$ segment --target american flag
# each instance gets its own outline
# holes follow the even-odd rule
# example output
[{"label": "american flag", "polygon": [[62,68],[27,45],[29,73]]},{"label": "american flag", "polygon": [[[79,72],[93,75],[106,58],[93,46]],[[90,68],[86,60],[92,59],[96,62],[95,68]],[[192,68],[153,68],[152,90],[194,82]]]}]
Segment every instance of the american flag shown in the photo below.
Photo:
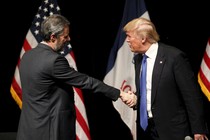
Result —
[{"label": "american flag", "polygon": [[[127,42],[125,41],[126,37],[125,33],[123,32],[122,31],[123,26],[131,20],[138,17],[143,17],[149,19],[150,19],[144,0],[126,0],[124,8],[123,18],[122,19],[116,39],[110,53],[107,69],[107,73],[104,79],[104,82],[108,84],[117,88],[119,88],[124,91],[128,91],[129,90],[134,91],[136,90],[135,83],[135,73],[133,61],[133,57],[134,55],[129,49]],[[136,138],[136,111],[130,108],[126,105],[120,100],[116,100],[118,101],[113,102],[113,104],[115,108],[119,113],[120,114],[122,119],[129,128],[133,136],[133,140],[137,139]]]},{"label": "american flag", "polygon": [[[56,14],[60,14],[60,9],[58,5],[56,0],[43,0],[41,5],[38,9],[38,11],[35,17],[29,30],[28,31],[21,50],[18,62],[16,66],[16,67],[13,79],[10,90],[11,94],[13,98],[17,103],[19,106],[21,110],[22,106],[22,92],[20,79],[19,72],[19,65],[22,57],[25,52],[37,46],[37,45],[42,39],[40,33],[40,27],[41,23],[44,19],[50,15]],[[77,140],[89,140],[91,139],[90,135],[88,122],[86,114],[86,108],[85,110],[83,95],[81,90],[73,87],[73,88],[75,95],[75,99],[76,119],[76,136]],[[65,46],[64,52],[63,50],[60,55],[64,55],[67,59],[71,67],[73,67],[76,71],[77,69],[74,54],[71,47],[70,43]]]},{"label": "american flag", "polygon": [[206,50],[205,50],[203,58],[201,64],[200,69],[198,75],[198,81],[203,92],[205,94],[209,101],[210,101],[210,38],[209,38],[207,43]]}]

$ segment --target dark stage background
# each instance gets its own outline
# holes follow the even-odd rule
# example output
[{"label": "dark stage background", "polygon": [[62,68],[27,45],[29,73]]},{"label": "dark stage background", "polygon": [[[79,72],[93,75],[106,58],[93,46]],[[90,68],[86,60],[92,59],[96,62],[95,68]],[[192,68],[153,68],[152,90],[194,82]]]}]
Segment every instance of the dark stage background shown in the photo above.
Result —
[{"label": "dark stage background", "polygon": [[[70,32],[71,42],[75,55],[78,70],[101,80],[104,78],[109,54],[114,42],[122,16],[125,0],[117,0],[93,1],[89,0],[84,1],[80,0],[58,0],[58,3],[61,9],[61,14],[67,17],[71,21]],[[194,72],[197,75],[210,33],[209,8],[207,2],[203,1],[196,1],[198,2],[189,1],[173,0],[146,0],[145,2],[151,19],[154,23],[160,35],[161,41],[174,46],[186,52],[190,59]],[[10,92],[10,85],[13,77],[16,64],[17,63],[22,45],[28,30],[35,15],[38,9],[41,4],[41,0],[21,0],[14,3],[7,1],[4,2],[4,12],[1,8],[1,19],[2,35],[1,39],[2,43],[1,47],[0,76],[0,132],[16,132],[19,120],[20,110],[15,102],[12,98]],[[93,140],[100,140],[104,139],[108,140],[117,139],[129,140],[128,129],[122,121],[119,115],[113,107],[111,100],[103,96],[84,91],[84,97],[89,124],[91,135]],[[209,107],[210,105],[205,96],[204,96],[206,111],[206,117],[209,118],[210,113]]]}]

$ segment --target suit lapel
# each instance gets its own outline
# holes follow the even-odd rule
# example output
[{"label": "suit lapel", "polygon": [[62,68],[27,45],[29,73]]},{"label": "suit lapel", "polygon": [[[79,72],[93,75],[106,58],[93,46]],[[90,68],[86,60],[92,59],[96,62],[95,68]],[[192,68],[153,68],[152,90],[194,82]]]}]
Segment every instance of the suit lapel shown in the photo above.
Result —
[{"label": "suit lapel", "polygon": [[136,75],[135,78],[136,88],[137,96],[139,96],[140,85],[139,87],[140,83],[139,79],[140,77],[140,71],[141,65],[142,55],[141,54],[137,54],[135,57],[134,61],[135,63],[135,68],[136,72],[135,70]]},{"label": "suit lapel", "polygon": [[165,64],[166,60],[164,56],[163,47],[159,44],[158,52],[157,55],[154,66],[152,78],[152,87],[151,100],[151,104],[153,104],[155,97],[157,93],[158,85],[159,82],[160,84],[160,76],[161,78],[163,68]]}]

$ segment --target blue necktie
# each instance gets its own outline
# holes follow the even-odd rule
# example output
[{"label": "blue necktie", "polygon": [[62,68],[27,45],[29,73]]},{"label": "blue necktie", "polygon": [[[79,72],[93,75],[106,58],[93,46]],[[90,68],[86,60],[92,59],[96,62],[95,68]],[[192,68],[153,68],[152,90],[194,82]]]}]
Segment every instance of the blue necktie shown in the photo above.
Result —
[{"label": "blue necktie", "polygon": [[140,84],[140,124],[144,131],[145,130],[146,130],[148,123],[147,110],[146,95],[146,70],[147,64],[146,59],[147,57],[144,53],[141,66]]}]

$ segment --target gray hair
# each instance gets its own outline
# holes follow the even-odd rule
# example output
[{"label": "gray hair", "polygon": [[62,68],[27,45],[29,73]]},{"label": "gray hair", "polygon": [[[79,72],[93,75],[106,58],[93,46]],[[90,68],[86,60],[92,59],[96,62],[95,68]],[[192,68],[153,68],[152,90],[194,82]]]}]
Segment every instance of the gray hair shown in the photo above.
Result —
[{"label": "gray hair", "polygon": [[57,37],[62,34],[65,27],[70,25],[70,22],[63,16],[59,14],[54,14],[50,16],[45,19],[41,24],[41,33],[43,37],[44,42],[45,41],[49,41],[52,34],[56,36],[54,37]]}]

